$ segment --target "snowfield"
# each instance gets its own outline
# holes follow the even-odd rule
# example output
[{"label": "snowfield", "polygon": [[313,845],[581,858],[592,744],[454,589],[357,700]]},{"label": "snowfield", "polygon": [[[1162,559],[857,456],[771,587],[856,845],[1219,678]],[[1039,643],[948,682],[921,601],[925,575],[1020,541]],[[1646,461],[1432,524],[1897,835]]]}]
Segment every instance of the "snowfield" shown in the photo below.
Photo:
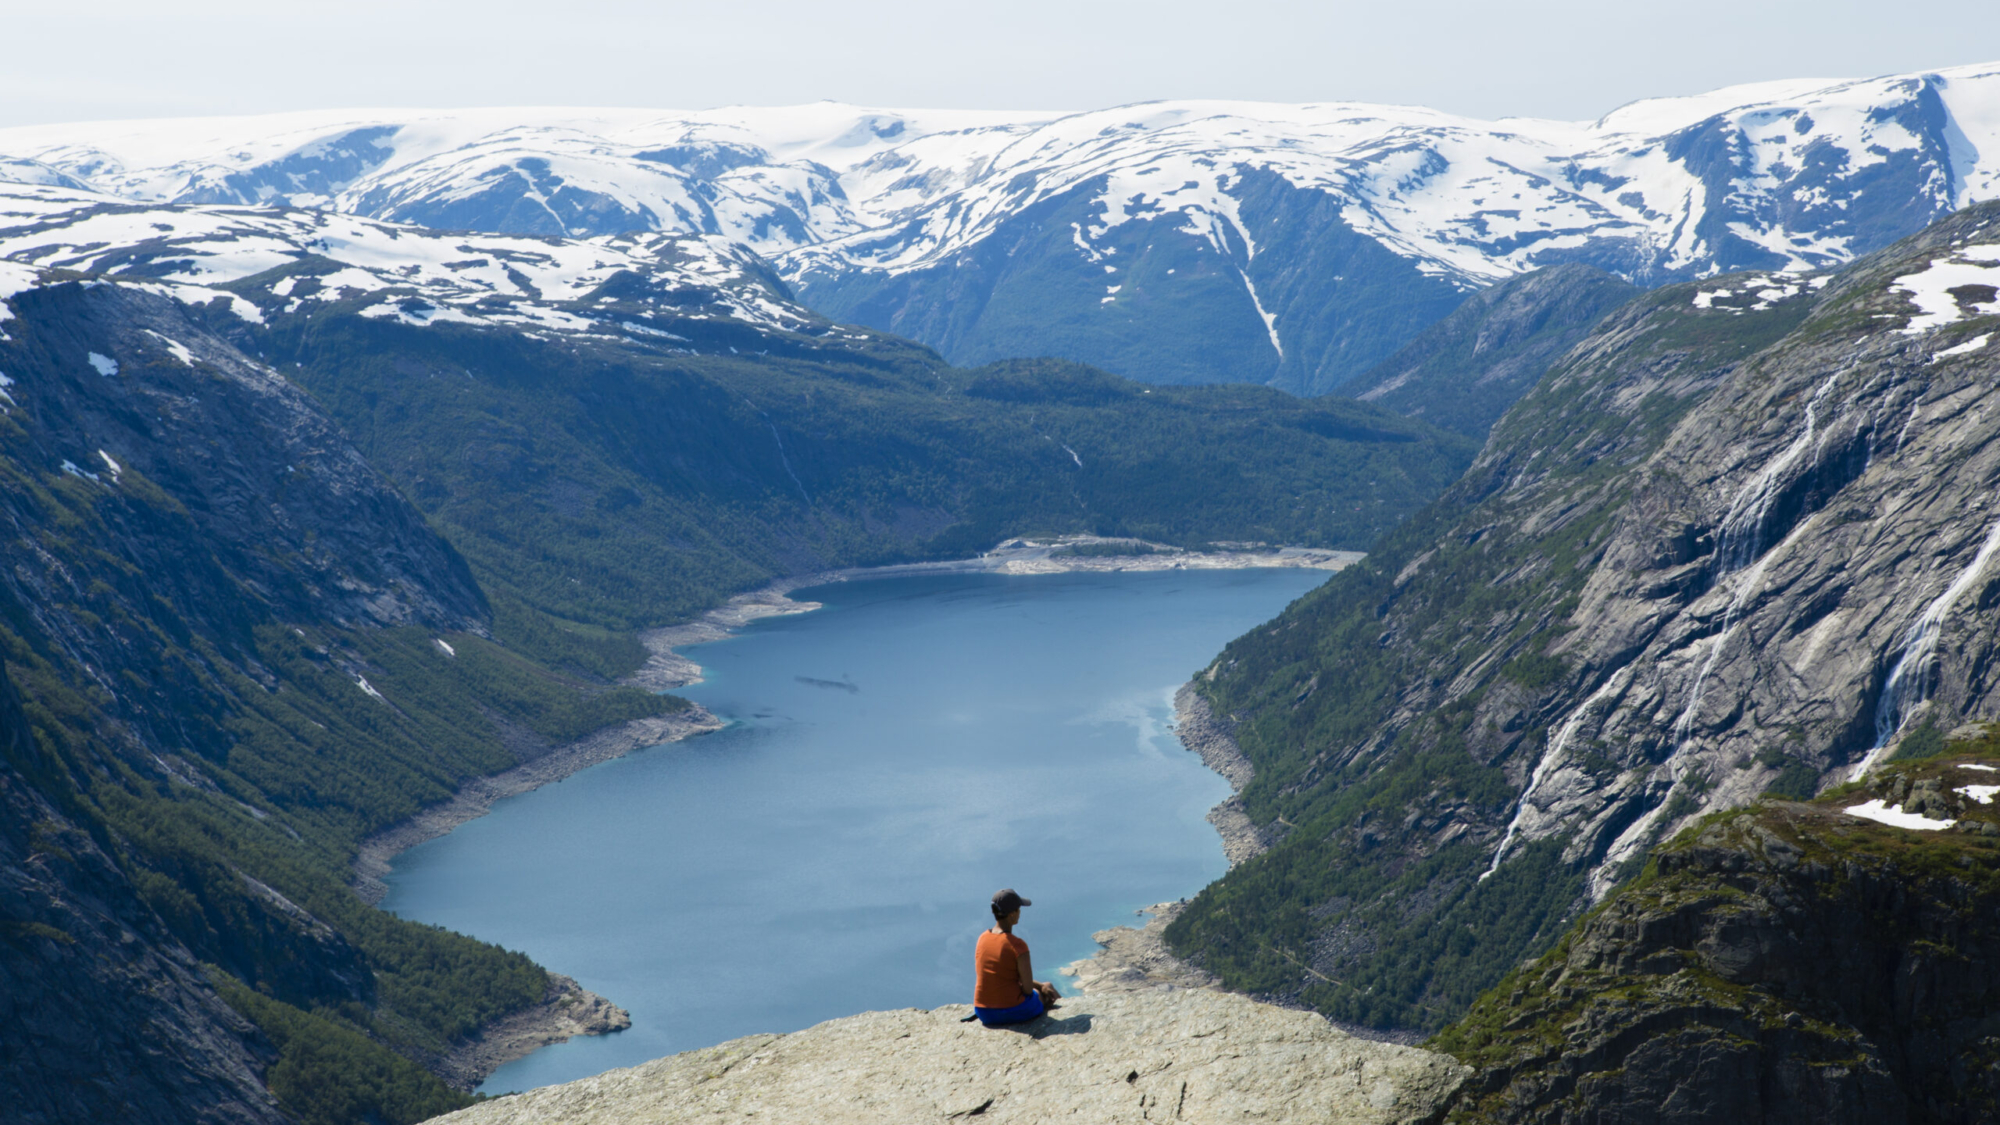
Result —
[{"label": "snowfield", "polygon": [[1412,106],[1167,101],[1070,114],[869,109],[836,103],[681,112],[640,109],[490,109],[451,111],[327,111],[254,117],[50,125],[0,130],[0,178],[141,202],[282,205],[430,225],[576,237],[640,230],[717,235],[777,260],[788,277],[814,270],[910,271],[951,258],[1036,202],[1079,189],[1093,193],[1098,222],[1077,232],[1078,253],[1089,256],[1107,231],[1138,218],[1178,217],[1186,230],[1256,255],[1256,240],[1241,211],[1247,182],[1268,176],[1339,199],[1342,221],[1425,270],[1475,287],[1551,261],[1615,247],[1629,274],[1696,275],[1741,265],[1802,269],[1837,264],[1872,246],[1865,218],[1849,212],[1864,185],[1900,168],[1925,207],[1940,212],[1994,195],[2000,182],[2000,64],[1854,81],[1792,80],[1633,103],[1592,122],[1469,119]]},{"label": "snowfield", "polygon": [[829,334],[828,327],[761,278],[762,264],[734,243],[720,237],[647,233],[576,240],[440,231],[318,211],[237,206],[143,206],[98,193],[0,182],[0,256],[7,270],[35,267],[125,276],[134,284],[194,305],[223,300],[244,320],[263,322],[262,309],[242,296],[212,288],[316,260],[319,271],[271,278],[265,289],[291,313],[310,303],[382,296],[360,314],[416,325],[439,323],[501,324],[568,332],[613,331],[573,308],[621,275],[640,279],[645,289],[670,301],[679,316],[734,319],[759,328]]}]

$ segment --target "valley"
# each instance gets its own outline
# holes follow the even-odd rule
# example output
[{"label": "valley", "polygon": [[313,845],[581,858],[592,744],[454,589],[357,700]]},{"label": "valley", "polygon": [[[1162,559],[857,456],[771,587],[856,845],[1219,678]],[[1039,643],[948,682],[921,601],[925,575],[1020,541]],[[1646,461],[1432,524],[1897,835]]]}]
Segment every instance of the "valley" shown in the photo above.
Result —
[{"label": "valley", "polygon": [[[849,1056],[886,1027],[965,1090],[889,1074],[898,1104],[1029,1119],[1044,1105],[1009,1073],[1105,1074],[1104,1121],[1167,1108],[1456,1122],[1983,1121],[2000,1089],[1985,961],[2000,547],[1994,402],[2000,335],[1999,69],[1978,65],[1852,81],[1779,81],[1625,105],[1592,122],[1481,121],[1408,106],[1165,101],[1071,114],[857,109],[319,111],[263,117],[0,127],[0,1044],[20,1120],[405,1125],[455,1111],[498,1121],[529,1104],[625,1118],[626,1077],[477,1106],[473,1090],[523,1090],[641,1063],[681,1084],[658,1120],[687,1120],[703,1094],[794,1107],[826,1094],[703,1081],[701,1059],[875,1073]],[[1162,907],[1093,969],[1076,1011],[995,1054],[952,1021],[985,885],[1051,887],[1033,923],[1039,972],[1089,955],[1092,933]]]}]

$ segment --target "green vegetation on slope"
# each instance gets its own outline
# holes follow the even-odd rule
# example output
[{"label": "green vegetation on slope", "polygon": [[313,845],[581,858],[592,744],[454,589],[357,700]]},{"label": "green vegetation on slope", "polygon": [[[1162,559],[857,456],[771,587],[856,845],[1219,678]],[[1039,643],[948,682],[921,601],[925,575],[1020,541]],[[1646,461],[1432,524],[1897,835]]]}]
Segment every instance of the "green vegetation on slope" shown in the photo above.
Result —
[{"label": "green vegetation on slope", "polygon": [[[970,555],[1008,534],[1089,533],[1195,545],[1222,538],[1361,547],[1461,471],[1472,443],[1362,404],[1300,401],[1265,388],[1150,388],[1072,364],[1033,360],[958,372],[911,345],[842,332],[820,340],[689,319],[668,322],[690,347],[374,320],[337,301],[252,326],[218,306],[196,311],[116,285],[61,285],[18,296],[0,355],[16,384],[0,420],[0,509],[22,536],[0,550],[0,660],[24,695],[27,728],[7,762],[101,846],[166,939],[209,967],[218,993],[262,1030],[268,1085],[300,1121],[409,1120],[462,1100],[422,1068],[486,1023],[544,998],[548,975],[525,957],[468,937],[396,919],[362,903],[348,885],[358,843],[478,777],[612,722],[676,710],[681,701],[608,685],[644,658],[633,630],[683,618],[771,577],[827,567]],[[223,336],[286,372],[346,429],[337,432],[301,392],[222,346]],[[83,360],[90,351],[120,356],[115,378]],[[194,346],[195,363],[178,357],[159,340]]]},{"label": "green vegetation on slope", "polygon": [[[1990,1120],[2000,1105],[2000,1043],[1989,1031],[2000,982],[1981,953],[2000,933],[2000,810],[1956,791],[1987,779],[2000,755],[2000,735],[1987,734],[1887,768],[1805,804],[1771,800],[1706,817],[1656,849],[1641,874],[1583,917],[1545,955],[1511,973],[1427,1044],[1477,1069],[1447,1119],[1465,1124],[1589,1119],[1635,1101],[1670,1105],[1674,1121],[1775,1120],[1806,1106],[1817,1121]],[[1911,830],[1840,813],[1869,799],[1933,819],[1934,830]]]},{"label": "green vegetation on slope", "polygon": [[[1807,310],[1785,305],[1758,315],[1699,317],[1689,309],[1686,288],[1645,295],[1606,318],[1604,330],[1623,343],[1608,371],[1589,356],[1551,372],[1501,421],[1479,462],[1438,501],[1383,537],[1368,557],[1297,601],[1277,619],[1232,642],[1197,684],[1218,715],[1236,718],[1235,737],[1258,771],[1242,795],[1253,819],[1285,829],[1281,844],[1205,889],[1166,931],[1171,944],[1234,987],[1310,1004],[1336,1018],[1377,1027],[1437,1030],[1517,961],[1552,942],[1582,886],[1582,873],[1562,864],[1563,839],[1521,850],[1489,880],[1479,880],[1519,791],[1500,768],[1510,754],[1540,752],[1546,729],[1492,730],[1472,720],[1488,697],[1514,699],[1525,713],[1568,675],[1545,650],[1563,631],[1632,487],[1628,469],[1660,444],[1721,371],[1790,332]],[[1628,377],[1655,388],[1616,410],[1606,406]],[[1489,653],[1501,654],[1467,685],[1458,677]]]},{"label": "green vegetation on slope", "polygon": [[1472,294],[1450,315],[1430,327],[1375,367],[1336,389],[1336,393],[1370,401],[1470,437],[1483,438],[1503,413],[1606,313],[1636,296],[1641,290],[1599,269],[1571,262],[1521,275]]},{"label": "green vegetation on slope", "polygon": [[[1086,533],[1191,545],[1227,538],[1361,549],[1455,478],[1475,452],[1471,442],[1370,406],[1336,399],[1305,401],[1262,387],[1149,387],[1075,364],[1039,359],[954,371],[925,351],[889,339],[836,348],[773,335],[771,355],[693,353],[636,341],[550,339],[442,324],[419,328],[361,317],[339,304],[278,322],[258,343],[336,416],[366,454],[467,558],[495,607],[497,635],[541,659],[606,677],[643,659],[619,634],[679,620],[780,575],[977,554],[1008,534]],[[659,321],[677,334],[698,337],[699,324]]]},{"label": "green vegetation on slope", "polygon": [[[7,769],[28,781],[68,822],[36,830],[47,856],[61,857],[65,833],[87,833],[170,937],[213,969],[223,995],[279,1048],[267,1080],[288,1113],[309,1121],[415,1120],[464,1101],[422,1066],[489,1022],[544,999],[548,974],[524,956],[450,931],[404,921],[365,904],[349,886],[358,843],[480,776],[611,723],[684,709],[685,701],[556,673],[479,634],[479,596],[457,561],[410,509],[342,454],[304,402],[217,369],[128,357],[118,382],[74,361],[70,348],[158,328],[195,340],[171,306],[105,287],[39,291],[8,326],[12,408],[0,413],[0,513],[18,534],[0,545],[0,666],[20,694],[23,736],[6,738]],[[78,447],[117,449],[119,471],[88,476],[74,468]],[[357,504],[371,517],[350,526],[330,522]],[[431,624],[370,624],[371,610]]]}]

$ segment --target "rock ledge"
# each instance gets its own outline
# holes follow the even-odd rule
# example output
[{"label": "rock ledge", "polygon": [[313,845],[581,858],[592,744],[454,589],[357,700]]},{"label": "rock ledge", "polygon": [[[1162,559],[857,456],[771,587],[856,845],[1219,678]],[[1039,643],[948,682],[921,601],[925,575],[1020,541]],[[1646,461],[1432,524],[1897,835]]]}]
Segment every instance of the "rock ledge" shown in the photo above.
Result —
[{"label": "rock ledge", "polygon": [[753,1036],[582,1080],[487,1102],[436,1120],[457,1125],[641,1125],[752,1120],[840,1123],[947,1121],[977,1116],[984,1121],[1111,1123],[1154,1121],[1413,1125],[1434,1121],[1470,1071],[1445,1055],[1352,1038],[1317,1016],[1205,990],[1157,990],[1069,999],[1058,1012],[1017,1029],[991,1029],[960,1021],[968,1006],[863,1013],[789,1034]]}]

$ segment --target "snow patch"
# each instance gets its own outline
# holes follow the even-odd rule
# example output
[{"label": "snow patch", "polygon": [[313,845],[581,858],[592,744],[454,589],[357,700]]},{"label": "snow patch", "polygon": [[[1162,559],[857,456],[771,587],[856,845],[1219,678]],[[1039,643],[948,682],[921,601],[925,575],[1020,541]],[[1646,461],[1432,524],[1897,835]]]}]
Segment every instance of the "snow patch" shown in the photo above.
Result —
[{"label": "snow patch", "polygon": [[357,676],[356,684],[366,694],[379,700],[386,701],[379,691],[369,684],[365,677],[361,676]]},{"label": "snow patch", "polygon": [[99,456],[112,474],[114,484],[118,481],[124,471],[122,465],[106,452],[101,449],[97,451]]},{"label": "snow patch", "polygon": [[1919,311],[1900,332],[1906,335],[1916,335],[1960,320],[1968,316],[1989,315],[2000,311],[2000,301],[1991,296],[1979,297],[1982,289],[1990,293],[2000,284],[2000,246],[1987,245],[1961,248],[1953,255],[1932,260],[1925,270],[1896,278],[1889,287],[1906,293]]},{"label": "snow patch", "polygon": [[119,365],[116,360],[93,351],[88,353],[88,362],[102,376],[108,377],[117,376],[119,369]]},{"label": "snow patch", "polygon": [[434,643],[443,653],[449,657],[456,657],[455,648],[447,642],[441,638],[434,638]]},{"label": "snow patch", "polygon": [[1957,822],[1952,819],[1933,820],[1919,814],[1903,812],[1900,805],[1891,807],[1879,798],[1862,804],[1845,808],[1844,812],[1855,817],[1872,820],[1887,825],[1907,829],[1926,831],[1938,831],[1952,827]]},{"label": "snow patch", "polygon": [[1931,357],[1929,362],[1936,363],[1950,357],[1972,353],[1984,348],[1991,337],[1991,333],[1982,334],[1956,346],[1939,351]]},{"label": "snow patch", "polygon": [[1954,791],[1983,804],[1991,804],[1995,794],[2000,792],[2000,785],[1967,785],[1958,787]]},{"label": "snow patch", "polygon": [[160,342],[167,351],[177,360],[184,365],[190,367],[194,367],[194,357],[189,349],[177,341],[151,329],[147,329],[146,332]]}]

